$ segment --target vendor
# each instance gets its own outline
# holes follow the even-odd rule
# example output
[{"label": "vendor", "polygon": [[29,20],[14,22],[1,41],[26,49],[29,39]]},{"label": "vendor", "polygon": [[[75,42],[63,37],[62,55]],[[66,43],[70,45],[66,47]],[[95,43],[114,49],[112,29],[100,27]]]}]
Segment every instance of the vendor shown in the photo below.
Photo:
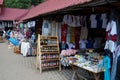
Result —
[{"label": "vendor", "polygon": [[59,45],[60,50],[60,54],[62,50],[64,50],[68,49],[68,46],[66,42],[64,41],[62,41]]}]

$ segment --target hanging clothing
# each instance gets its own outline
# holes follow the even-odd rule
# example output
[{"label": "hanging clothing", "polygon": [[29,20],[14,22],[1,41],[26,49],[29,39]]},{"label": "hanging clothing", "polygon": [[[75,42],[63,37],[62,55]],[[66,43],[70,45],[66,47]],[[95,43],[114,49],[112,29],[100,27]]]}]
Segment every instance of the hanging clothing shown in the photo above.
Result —
[{"label": "hanging clothing", "polygon": [[105,53],[107,53],[110,59],[110,64],[111,68],[110,69],[110,74],[111,72],[113,61],[113,54],[108,48],[107,50],[106,48]]},{"label": "hanging clothing", "polygon": [[42,35],[51,35],[51,25],[49,21],[45,20],[43,20],[42,31]]},{"label": "hanging clothing", "polygon": [[76,28],[76,21],[77,23],[76,19],[77,20],[76,16],[73,16],[72,14],[71,19],[72,19],[71,22],[72,20],[71,25],[68,26],[75,26]]},{"label": "hanging clothing", "polygon": [[30,21],[30,25],[31,27],[35,27],[36,22],[34,21]]},{"label": "hanging clothing", "polygon": [[111,40],[107,40],[105,44],[104,50],[105,49],[109,49],[113,54],[117,46],[117,42],[115,42]]},{"label": "hanging clothing", "polygon": [[63,23],[66,24],[68,24],[68,15],[64,15],[63,19]]},{"label": "hanging clothing", "polygon": [[91,24],[91,28],[96,28],[97,26],[97,22],[95,18],[97,17],[95,16],[97,15],[93,14],[90,16]]},{"label": "hanging clothing", "polygon": [[54,21],[52,21],[51,24],[52,28],[51,26],[52,31],[51,29],[52,35],[52,36],[56,36],[56,22]]},{"label": "hanging clothing", "polygon": [[62,42],[63,41],[67,42],[66,41],[67,31],[67,25],[65,24],[63,24],[61,31]]},{"label": "hanging clothing", "polygon": [[58,23],[58,33],[57,31],[58,35],[58,38],[61,43],[61,34],[62,30],[61,32],[62,23]]},{"label": "hanging clothing", "polygon": [[97,15],[96,16],[97,24],[97,28],[102,28],[102,22],[101,15],[99,14]]},{"label": "hanging clothing", "polygon": [[79,44],[80,36],[79,38],[80,34],[80,29],[82,28],[78,27],[74,30],[76,30],[75,33],[75,48],[78,49],[79,49]]},{"label": "hanging clothing", "polygon": [[32,27],[30,26],[30,22],[27,23],[28,28]]},{"label": "hanging clothing", "polygon": [[117,60],[120,55],[120,44],[116,49],[114,54],[113,57],[113,61],[111,73],[111,80],[117,80],[115,79],[117,68],[116,70],[117,66],[117,62],[118,64]]},{"label": "hanging clothing", "polygon": [[70,27],[67,27],[67,35],[66,42],[70,42]]},{"label": "hanging clothing", "polygon": [[71,27],[70,30],[71,31],[70,38],[70,42],[75,42],[75,27]]},{"label": "hanging clothing", "polygon": [[76,16],[76,26],[79,26],[77,27],[81,26],[80,21],[80,17],[78,16]]},{"label": "hanging clothing", "polygon": [[87,29],[88,28],[92,27],[91,26],[90,16],[89,14],[86,18]]},{"label": "hanging clothing", "polygon": [[102,22],[102,28],[106,28],[107,26],[107,16],[104,12],[101,16]]},{"label": "hanging clothing", "polygon": [[110,35],[116,35],[117,33],[117,29],[116,22],[115,21],[111,21],[111,25],[112,27],[110,33]]},{"label": "hanging clothing", "polygon": [[67,24],[68,26],[79,27],[80,25],[80,17],[79,16],[69,15],[64,15],[63,20],[63,24]]},{"label": "hanging clothing", "polygon": [[105,45],[105,49],[109,49],[112,50],[110,51],[114,53],[114,52],[117,46],[117,28],[116,30],[117,25],[116,27],[116,22],[112,20],[113,21],[108,22],[106,30],[106,40],[107,40]]},{"label": "hanging clothing", "polygon": [[87,39],[88,34],[88,30],[87,27],[81,27],[80,39]]},{"label": "hanging clothing", "polygon": [[110,63],[110,58],[106,55],[105,57],[104,55],[103,61],[104,73],[104,80],[110,80],[110,66],[111,68]]},{"label": "hanging clothing", "polygon": [[117,29],[116,22],[112,20],[111,22],[108,22],[106,30],[106,32],[110,32],[109,36],[110,35],[116,35],[117,33]]},{"label": "hanging clothing", "polygon": [[24,28],[24,24],[22,23],[20,23],[20,27],[21,29]]},{"label": "hanging clothing", "polygon": [[115,80],[120,80],[120,57],[119,55],[117,62],[117,68],[116,73]]}]

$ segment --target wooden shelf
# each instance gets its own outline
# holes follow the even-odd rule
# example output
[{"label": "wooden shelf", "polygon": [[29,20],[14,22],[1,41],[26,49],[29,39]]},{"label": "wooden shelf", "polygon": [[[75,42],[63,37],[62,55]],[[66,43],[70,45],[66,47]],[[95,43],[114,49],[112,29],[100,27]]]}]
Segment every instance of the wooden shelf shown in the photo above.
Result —
[{"label": "wooden shelf", "polygon": [[42,66],[43,69],[54,68],[59,67],[59,65],[57,66]]},{"label": "wooden shelf", "polygon": [[58,54],[60,52],[45,52],[41,51],[42,54]]},{"label": "wooden shelf", "polygon": [[56,44],[54,45],[40,45],[43,46],[47,46],[45,47],[52,46],[59,46]]},{"label": "wooden shelf", "polygon": [[[59,69],[60,70],[61,70],[60,57],[59,45],[58,38],[57,36],[48,36],[38,35],[37,50],[37,57],[36,64],[36,68],[39,68],[41,74],[43,68],[44,69],[45,69],[58,67]],[[52,42],[50,43],[48,43],[47,45],[46,41]],[[48,64],[48,66],[44,66],[47,65]],[[50,55],[50,59],[49,57]]]},{"label": "wooden shelf", "polygon": [[60,59],[58,58],[54,58],[52,59],[40,59],[44,62],[45,60],[45,62],[54,61],[58,61]]}]

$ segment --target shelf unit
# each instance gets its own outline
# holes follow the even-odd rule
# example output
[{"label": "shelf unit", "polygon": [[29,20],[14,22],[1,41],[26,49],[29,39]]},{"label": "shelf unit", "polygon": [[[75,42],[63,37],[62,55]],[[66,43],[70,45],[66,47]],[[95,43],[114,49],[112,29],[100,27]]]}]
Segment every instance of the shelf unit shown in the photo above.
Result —
[{"label": "shelf unit", "polygon": [[60,56],[59,47],[58,37],[56,36],[45,36],[38,34],[38,38],[37,49],[37,57],[36,64],[36,68],[40,70],[40,74],[41,73],[43,69],[55,68],[58,67],[61,72]]}]

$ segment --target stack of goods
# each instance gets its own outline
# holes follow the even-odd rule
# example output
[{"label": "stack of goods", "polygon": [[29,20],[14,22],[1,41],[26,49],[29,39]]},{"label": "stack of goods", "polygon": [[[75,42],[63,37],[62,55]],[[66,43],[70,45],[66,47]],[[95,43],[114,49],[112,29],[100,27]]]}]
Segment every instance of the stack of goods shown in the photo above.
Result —
[{"label": "stack of goods", "polygon": [[15,46],[14,47],[14,53],[19,54],[21,53],[19,47]]},{"label": "stack of goods", "polygon": [[76,54],[77,50],[72,49],[68,49],[66,50],[62,50],[60,56],[61,54],[61,61],[60,59],[61,65],[65,66],[69,66],[70,64],[69,60],[67,58]]},{"label": "stack of goods", "polygon": [[0,36],[0,42],[4,41],[3,40],[2,36]]},{"label": "stack of goods", "polygon": [[62,50],[61,52],[61,56],[68,56],[75,55],[77,51],[77,50],[72,49],[68,49],[66,50]]}]

